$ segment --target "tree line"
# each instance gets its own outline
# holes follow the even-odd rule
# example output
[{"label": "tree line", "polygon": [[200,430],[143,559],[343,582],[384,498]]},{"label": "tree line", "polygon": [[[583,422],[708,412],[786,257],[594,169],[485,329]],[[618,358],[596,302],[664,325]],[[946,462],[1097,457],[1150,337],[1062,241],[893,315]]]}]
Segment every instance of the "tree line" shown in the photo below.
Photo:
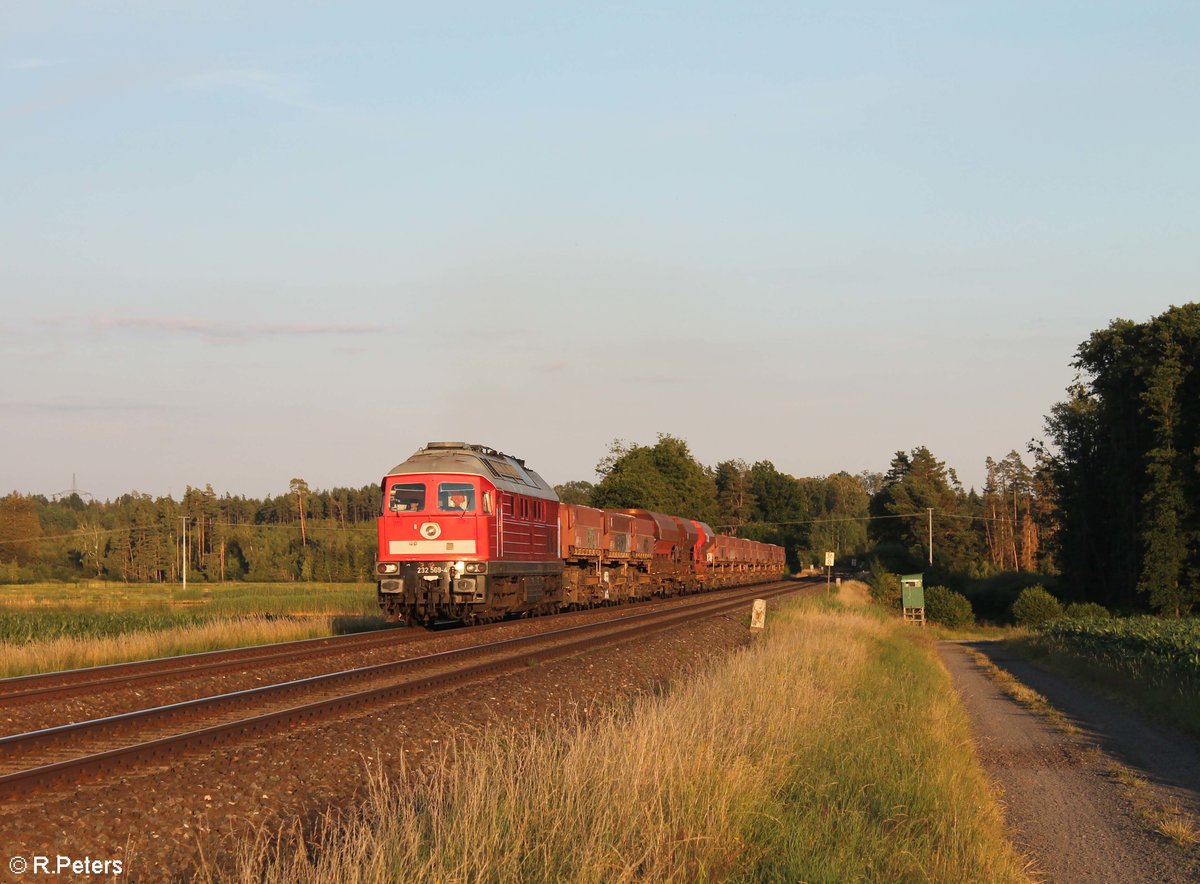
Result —
[{"label": "tree line", "polygon": [[178,582],[186,565],[190,578],[205,581],[268,581],[315,580],[334,582],[372,580],[376,541],[374,523],[379,507],[379,485],[312,491],[303,479],[292,479],[287,493],[262,499],[216,494],[211,486],[187,489],[181,501],[131,492],[111,501],[84,500],[76,493],[57,500],[15,492],[0,500],[0,582],[90,579],[135,582]]},{"label": "tree line", "polygon": [[[615,441],[597,467],[600,482],[574,481],[555,487],[563,501],[603,507],[643,507],[706,521],[718,531],[781,545],[794,569],[820,563],[828,549],[843,563],[882,557],[893,571],[922,571],[927,539],[925,512],[934,507],[936,524],[935,567],[944,583],[954,584],[954,574],[981,577],[1011,569],[1035,570],[1053,567],[1041,539],[1047,531],[1041,470],[1030,469],[1016,452],[988,465],[988,481],[982,494],[964,491],[954,472],[924,447],[897,453],[888,472],[796,477],[779,470],[770,460],[728,459],[708,468],[698,462],[683,439],[663,433],[652,446]],[[314,491],[301,479],[293,479],[286,493],[257,499],[189,487],[181,500],[133,493],[106,502],[85,501],[75,494],[56,500],[14,493],[0,500],[0,582],[89,579],[134,582],[179,582],[185,562],[191,579],[213,581],[372,580],[379,492],[377,485]]]},{"label": "tree line", "polygon": [[740,459],[725,460],[710,468],[700,464],[692,455],[686,441],[669,434],[660,434],[655,445],[631,445],[617,439],[597,466],[598,484],[578,480],[555,487],[563,501],[610,508],[641,507],[703,521],[720,532],[784,546],[793,569],[813,562],[827,549],[852,558],[866,553],[869,544],[862,518],[867,513],[869,478],[842,473],[820,478],[798,478],[779,471],[771,461],[763,460],[750,465]]},{"label": "tree line", "polygon": [[683,441],[664,434],[654,446],[616,443],[597,467],[600,483],[573,482],[559,488],[574,499],[597,506],[643,506],[707,521],[720,529],[786,546],[792,566],[816,561],[824,548],[855,557],[868,554],[875,566],[894,572],[922,571],[930,583],[965,589],[1015,573],[1004,591],[1012,593],[1040,578],[1066,600],[1130,612],[1147,610],[1177,616],[1196,613],[1200,602],[1200,303],[1171,308],[1146,322],[1117,319],[1079,345],[1073,364],[1080,376],[1046,418],[1047,443],[1032,439],[1024,451],[986,460],[983,488],[964,489],[955,472],[923,445],[895,453],[886,473],[799,478],[782,473],[769,462],[724,461],[710,468],[695,462]]},{"label": "tree line", "polygon": [[839,473],[817,477],[796,477],[781,471],[767,459],[750,464],[733,458],[707,468],[694,459],[685,440],[663,433],[654,445],[631,445],[617,440],[597,466],[598,484],[578,480],[555,487],[563,500],[601,507],[643,507],[708,522],[717,531],[783,545],[793,568],[822,563],[824,551],[834,551],[839,562],[883,557],[887,566],[898,571],[928,571],[929,511],[933,509],[934,532],[933,569],[941,580],[955,583],[955,577],[981,578],[1011,570],[1031,572],[1053,567],[1052,550],[1042,542],[1052,531],[1044,462],[1029,466],[1016,450],[999,460],[987,459],[987,481],[981,492],[964,490],[955,473],[923,446],[895,453],[887,473]]},{"label": "tree line", "polygon": [[1057,497],[1055,520],[1062,571],[1093,600],[1111,607],[1144,607],[1178,616],[1196,611],[1200,601],[1200,303],[1171,308],[1146,322],[1115,320],[1079,346],[1074,363],[1080,377],[1068,390],[1068,399],[1054,406],[1045,425],[1053,448],[1046,456]]},{"label": "tree line", "polygon": [[[572,481],[555,487],[563,501],[606,507],[643,507],[705,521],[720,531],[784,546],[793,569],[821,561],[824,550],[833,550],[840,560],[868,560],[893,572],[924,571],[927,583],[959,588],[1007,574],[1040,575],[1066,599],[1127,611],[1146,610],[1186,616],[1200,605],[1200,304],[1188,304],[1141,323],[1118,319],[1080,344],[1073,363],[1080,376],[1046,418],[1047,442],[1031,441],[1025,450],[986,460],[983,488],[964,488],[955,471],[923,445],[895,453],[886,471],[796,478],[766,460],[727,459],[708,467],[697,462],[684,439],[662,433],[653,445],[614,441],[596,469],[598,482]],[[314,490],[295,478],[286,493],[258,500],[189,487],[182,500],[132,493],[109,502],[12,494],[0,500],[0,581],[92,578],[135,581],[178,581],[183,563],[202,580],[369,580],[375,553],[373,523],[378,510],[378,486]]]}]

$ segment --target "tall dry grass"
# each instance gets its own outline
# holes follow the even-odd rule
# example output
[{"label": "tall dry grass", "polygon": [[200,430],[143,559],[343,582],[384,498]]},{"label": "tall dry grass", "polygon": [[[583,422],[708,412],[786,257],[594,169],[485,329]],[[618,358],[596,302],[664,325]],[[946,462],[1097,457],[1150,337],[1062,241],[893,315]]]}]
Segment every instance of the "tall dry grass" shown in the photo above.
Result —
[{"label": "tall dry grass", "polygon": [[[8,677],[230,648],[327,636],[353,630],[350,618],[327,616],[272,618],[249,617],[220,619],[154,631],[131,632],[107,637],[61,637],[40,641],[18,643],[0,642],[0,677]],[[363,627],[380,625],[380,618],[361,618]]]},{"label": "tall dry grass", "polygon": [[458,743],[452,758],[391,784],[374,771],[370,799],[358,815],[326,832],[309,848],[261,842],[243,850],[228,878],[291,882],[492,881],[898,880],[1023,881],[1019,862],[1003,837],[998,809],[971,751],[967,723],[928,641],[866,609],[853,613],[826,602],[773,614],[766,638],[661,698],[646,698],[588,725],[563,725],[532,733],[496,734]]}]

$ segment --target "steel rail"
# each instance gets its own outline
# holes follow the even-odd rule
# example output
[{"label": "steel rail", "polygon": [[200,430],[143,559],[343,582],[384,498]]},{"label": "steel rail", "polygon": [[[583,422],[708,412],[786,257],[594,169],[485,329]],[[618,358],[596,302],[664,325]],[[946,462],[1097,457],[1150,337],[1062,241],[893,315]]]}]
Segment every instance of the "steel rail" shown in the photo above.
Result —
[{"label": "steel rail", "polygon": [[[311,659],[405,644],[428,638],[433,634],[423,627],[408,627],[337,636],[331,636],[204,652],[5,678],[0,680],[0,704],[21,704],[38,702],[135,683],[143,685],[240,669],[250,664],[278,665],[289,661]],[[465,627],[457,632],[486,631],[504,625],[502,621]]]},{"label": "steel rail", "polygon": [[[96,753],[0,775],[0,799],[15,799],[42,789],[80,781],[99,774],[148,761],[175,759],[182,752],[213,746],[287,725],[325,717],[358,706],[420,693],[500,673],[524,668],[533,660],[541,661],[574,654],[595,646],[620,643],[634,637],[736,609],[755,596],[773,597],[799,591],[807,584],[787,582],[740,589],[734,598],[709,599],[683,607],[656,611],[460,649],[212,697],[22,734],[0,739],[0,751],[18,749],[40,751],[68,744],[74,736],[136,722],[151,722],[158,726],[199,712],[214,713],[283,700],[316,688],[341,690],[357,682],[402,674],[406,671],[501,652],[501,657],[470,666],[328,697],[287,708]],[[560,640],[543,648],[530,647],[548,640]]]},{"label": "steel rail", "polygon": [[253,663],[278,663],[296,659],[312,658],[371,649],[392,644],[400,645],[428,637],[430,632],[410,629],[386,629],[373,632],[315,638],[127,662],[0,679],[0,704],[36,702],[65,694],[88,692],[114,685],[141,683],[215,673]]}]

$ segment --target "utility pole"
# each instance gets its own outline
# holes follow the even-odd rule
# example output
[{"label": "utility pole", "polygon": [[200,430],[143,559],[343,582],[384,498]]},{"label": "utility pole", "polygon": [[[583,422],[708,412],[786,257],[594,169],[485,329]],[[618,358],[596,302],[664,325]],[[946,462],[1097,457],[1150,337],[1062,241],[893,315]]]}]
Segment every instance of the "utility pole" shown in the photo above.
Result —
[{"label": "utility pole", "polygon": [[187,585],[187,567],[188,551],[186,521],[186,516],[180,518],[182,526],[182,589],[186,593]]},{"label": "utility pole", "polygon": [[932,517],[933,507],[928,508],[928,522],[929,544],[929,565],[932,566],[933,562],[933,542]]}]

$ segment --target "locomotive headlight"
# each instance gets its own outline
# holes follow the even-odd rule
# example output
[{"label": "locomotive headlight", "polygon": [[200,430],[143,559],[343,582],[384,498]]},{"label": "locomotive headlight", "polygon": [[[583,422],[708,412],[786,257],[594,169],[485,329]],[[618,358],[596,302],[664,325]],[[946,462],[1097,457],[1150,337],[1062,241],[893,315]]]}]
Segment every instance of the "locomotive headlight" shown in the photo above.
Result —
[{"label": "locomotive headlight", "polygon": [[377,573],[384,574],[393,574],[398,573],[399,568],[398,563],[392,562],[379,562],[377,565]]},{"label": "locomotive headlight", "polygon": [[454,569],[457,574],[462,574],[466,567],[464,562],[460,561],[454,564]]},{"label": "locomotive headlight", "polygon": [[486,563],[480,562],[468,562],[465,567],[466,573],[477,574],[486,572]]}]

